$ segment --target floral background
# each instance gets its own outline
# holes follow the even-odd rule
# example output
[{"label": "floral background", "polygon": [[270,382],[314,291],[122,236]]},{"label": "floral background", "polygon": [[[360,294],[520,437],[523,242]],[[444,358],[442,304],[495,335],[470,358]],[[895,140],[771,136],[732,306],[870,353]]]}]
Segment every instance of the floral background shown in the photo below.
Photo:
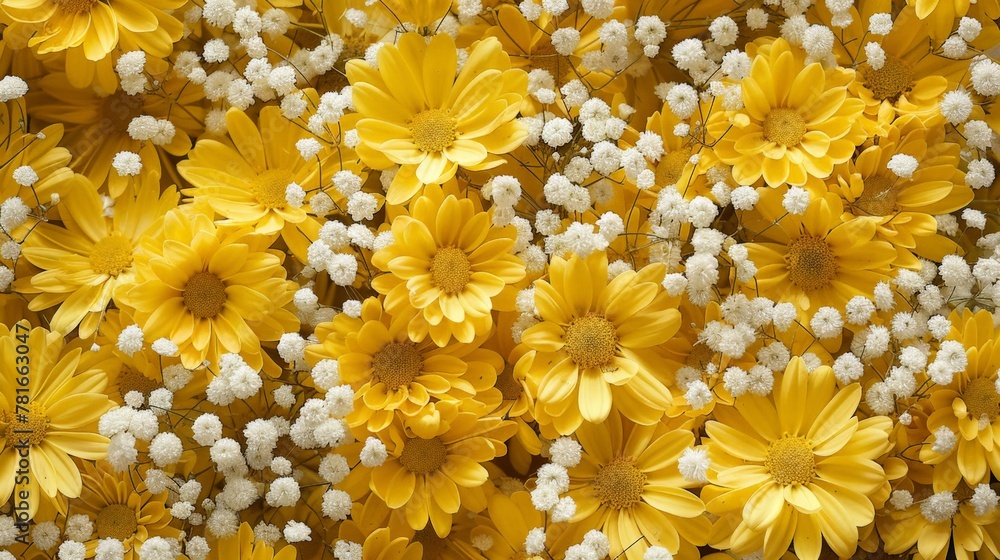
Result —
[{"label": "floral background", "polygon": [[993,558],[1000,556],[1000,212],[1000,80],[999,0],[0,0],[0,560],[421,559],[562,560]]}]

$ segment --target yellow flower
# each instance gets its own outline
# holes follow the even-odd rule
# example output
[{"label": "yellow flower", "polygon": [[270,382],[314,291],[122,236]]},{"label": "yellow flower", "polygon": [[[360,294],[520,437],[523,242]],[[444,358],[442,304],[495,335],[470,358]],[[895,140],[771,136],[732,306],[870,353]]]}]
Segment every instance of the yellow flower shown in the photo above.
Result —
[{"label": "yellow flower", "polygon": [[498,155],[508,153],[521,144],[527,134],[526,126],[515,120],[527,87],[527,74],[521,70],[511,69],[509,57],[495,38],[482,40],[472,47],[468,59],[456,77],[457,61],[454,41],[445,33],[435,35],[428,44],[422,36],[410,33],[399,38],[398,45],[386,45],[378,51],[378,70],[358,59],[347,64],[347,72],[353,91],[353,103],[362,117],[357,126],[359,137],[358,154],[366,164],[376,169],[386,169],[397,163],[400,167],[387,191],[386,198],[390,204],[403,204],[418,194],[423,184],[440,184],[454,176],[459,167],[471,170],[490,169],[506,161]]},{"label": "yellow flower", "polygon": [[473,201],[449,195],[444,198],[438,189],[434,188],[411,204],[411,216],[399,216],[392,221],[394,243],[373,254],[372,263],[387,273],[373,278],[372,287],[385,296],[385,308],[395,315],[406,313],[411,308],[420,311],[409,326],[409,337],[418,342],[428,335],[440,346],[445,346],[452,335],[460,342],[469,343],[476,337],[488,334],[493,324],[492,313],[503,294],[509,301],[515,293],[510,285],[524,278],[524,266],[520,258],[511,254],[518,234],[513,226],[499,228],[491,226],[491,213],[477,212]]},{"label": "yellow flower", "polygon": [[405,418],[417,418],[425,422],[435,421],[433,402],[441,400],[457,402],[473,398],[492,387],[498,370],[503,367],[503,359],[494,352],[480,348],[481,339],[469,344],[454,342],[441,348],[429,340],[416,344],[407,337],[406,329],[410,320],[408,316],[396,317],[384,312],[376,297],[365,300],[360,318],[352,318],[344,314],[337,315],[332,322],[318,325],[315,332],[322,344],[307,347],[307,358],[315,366],[321,359],[336,360],[340,378],[354,388],[355,408],[346,418],[351,426],[364,426],[373,433],[380,432],[389,426],[397,412]]},{"label": "yellow flower", "polygon": [[730,547],[736,554],[749,554],[763,547],[765,558],[778,558],[794,539],[795,555],[802,560],[817,560],[823,539],[839,557],[849,557],[855,552],[859,537],[858,528],[873,522],[876,507],[888,496],[888,481],[882,466],[874,461],[889,449],[888,434],[893,424],[888,417],[876,416],[860,421],[855,416],[862,394],[860,385],[853,384],[838,390],[832,370],[824,365],[809,373],[801,358],[795,356],[777,380],[771,398],[752,395],[737,397],[734,408],[717,406],[714,420],[706,424],[711,462],[709,482],[702,492],[708,511],[721,517],[713,531],[712,547]]},{"label": "yellow flower", "polygon": [[172,518],[165,503],[167,494],[153,495],[141,481],[141,475],[136,472],[115,473],[109,464],[103,461],[98,463],[84,462],[82,477],[84,485],[79,499],[72,500],[69,505],[71,514],[86,514],[94,524],[94,532],[85,544],[92,555],[101,539],[113,538],[122,542],[125,550],[124,560],[131,560],[139,557],[139,549],[146,540],[151,537],[178,538],[180,530],[170,525]]},{"label": "yellow flower", "polygon": [[251,367],[260,368],[266,361],[269,372],[276,372],[275,364],[269,359],[265,360],[259,341],[277,341],[283,333],[297,331],[299,323],[295,315],[284,308],[291,302],[298,285],[285,279],[286,273],[282,267],[283,253],[269,248],[274,237],[255,234],[247,228],[216,227],[208,216],[187,208],[178,208],[169,212],[157,226],[160,232],[156,237],[146,240],[143,253],[136,256],[136,283],[130,287],[120,287],[115,295],[115,300],[135,310],[131,313],[149,341],[166,337],[178,345],[183,366],[195,369],[205,358],[216,364],[220,355],[229,352],[241,354]]},{"label": "yellow flower", "polygon": [[430,522],[437,536],[444,538],[451,530],[453,516],[462,506],[484,508],[486,503],[483,486],[488,478],[488,471],[480,465],[506,453],[504,441],[510,438],[516,429],[515,423],[491,417],[478,418],[475,413],[461,412],[457,404],[442,402],[436,406],[441,418],[436,427],[423,422],[418,418],[406,421],[396,421],[378,436],[386,446],[389,456],[383,464],[372,469],[370,479],[371,489],[392,509],[401,509],[410,527],[415,530],[423,529]]},{"label": "yellow flower", "polygon": [[1000,367],[1000,330],[995,327],[991,312],[983,310],[973,313],[968,310],[951,313],[952,331],[947,339],[960,341],[964,346],[968,365],[956,374],[950,384],[932,386],[929,397],[934,410],[927,419],[927,428],[932,434],[943,426],[957,436],[957,442],[946,454],[935,451],[936,436],[932,435],[920,449],[920,460],[934,466],[934,490],[954,488],[962,477],[969,486],[989,481],[991,472],[1000,474],[1000,396],[996,390],[997,372]]},{"label": "yellow flower", "polygon": [[218,540],[211,550],[208,556],[208,560],[296,560],[297,554],[296,548],[290,544],[282,547],[276,554],[273,547],[255,538],[254,532],[248,523],[244,522],[240,525],[238,532]]},{"label": "yellow flower", "polygon": [[416,2],[405,0],[386,0],[381,4],[403,23],[410,23],[417,27],[427,27],[440,21],[449,11],[452,5],[452,0],[427,0]]},{"label": "yellow flower", "polygon": [[26,242],[22,252],[28,261],[43,270],[30,278],[30,288],[26,285],[21,292],[37,292],[28,307],[33,310],[40,310],[59,305],[50,322],[50,329],[68,333],[79,325],[80,337],[90,337],[95,331],[118,286],[130,286],[135,280],[132,255],[139,250],[142,239],[153,232],[154,223],[170,209],[176,207],[179,196],[171,186],[161,194],[158,174],[148,174],[133,194],[126,194],[117,201],[111,219],[104,217],[102,202],[94,185],[82,175],[78,175],[60,205],[63,227],[48,223],[40,224]]},{"label": "yellow flower", "polygon": [[793,48],[782,38],[755,48],[748,44],[748,52],[753,58],[750,75],[740,82],[744,108],[736,111],[715,110],[708,120],[707,129],[710,136],[715,138],[714,153],[722,162],[733,166],[732,175],[739,184],[750,185],[762,177],[768,186],[774,187],[786,183],[801,185],[811,176],[825,178],[832,172],[833,166],[850,158],[855,148],[865,137],[859,123],[865,105],[860,99],[848,98],[846,86],[853,74],[845,70],[825,71],[820,63],[805,64],[803,53]]},{"label": "yellow flower", "polygon": [[470,537],[474,539],[481,535],[489,536],[492,540],[493,546],[482,554],[489,560],[529,559],[525,549],[525,541],[531,529],[545,526],[545,513],[539,511],[533,506],[530,494],[525,491],[517,491],[507,495],[501,492],[496,492],[489,497],[486,516],[477,517],[477,526],[472,529]]},{"label": "yellow flower", "polygon": [[677,462],[684,450],[693,446],[695,437],[689,430],[669,428],[663,424],[644,426],[634,424],[614,413],[605,423],[584,425],[575,433],[584,450],[579,466],[569,468],[570,488],[568,494],[576,503],[577,510],[572,522],[577,526],[567,531],[557,542],[571,544],[580,540],[582,533],[590,529],[600,529],[609,537],[612,556],[630,560],[641,560],[649,546],[665,547],[679,559],[700,559],[697,547],[705,544],[711,523],[703,514],[705,506],[696,494],[684,489],[697,484],[685,480],[678,471]]},{"label": "yellow flower", "polygon": [[[892,244],[896,250],[895,266],[917,269],[921,266],[917,256],[940,262],[944,256],[959,251],[954,241],[938,233],[936,215],[949,214],[966,206],[973,198],[973,191],[964,184],[964,175],[960,169],[960,145],[944,141],[944,127],[927,130],[914,115],[906,115],[895,120],[876,144],[865,148],[860,154],[835,168],[836,183],[818,180],[811,182],[811,189],[815,194],[829,190],[840,195],[845,205],[845,211],[854,216],[869,216],[876,220],[876,238]],[[899,177],[888,170],[887,163],[895,154],[907,154],[916,158],[921,163],[910,178]]]},{"label": "yellow flower", "polygon": [[937,41],[944,41],[951,33],[955,25],[955,20],[964,16],[970,12],[970,7],[975,4],[980,5],[974,14],[975,18],[980,21],[1000,19],[1000,3],[996,0],[981,0],[977,2],[972,2],[968,0],[906,0],[906,4],[914,8],[916,16],[927,23],[931,31],[931,36]]},{"label": "yellow flower", "polygon": [[669,391],[653,373],[658,369],[657,354],[651,349],[670,339],[679,328],[680,318],[672,298],[660,286],[665,270],[662,264],[649,265],[637,272],[628,270],[608,282],[606,254],[600,251],[583,260],[575,254],[568,259],[554,257],[549,267],[549,281],[535,281],[535,304],[542,322],[524,331],[521,343],[531,351],[520,358],[517,368],[524,367],[537,402],[535,416],[541,424],[551,424],[559,434],[570,434],[585,422],[603,423],[615,407],[631,420],[644,424],[654,424],[670,406]]},{"label": "yellow flower", "polygon": [[[41,500],[61,495],[72,498],[80,496],[83,486],[79,468],[72,457],[94,460],[105,458],[109,440],[97,433],[98,419],[114,405],[105,393],[108,381],[106,371],[114,360],[109,352],[83,353],[79,345],[65,347],[63,335],[40,328],[29,329],[23,321],[12,328],[0,324],[0,384],[0,428],[5,434],[0,451],[0,499],[6,502],[15,491],[27,493],[28,514],[33,517],[38,510]],[[19,472],[27,469],[27,477]]]},{"label": "yellow flower", "polygon": [[759,189],[761,197],[752,215],[746,217],[749,228],[762,232],[754,237],[754,242],[746,244],[751,259],[758,267],[758,274],[750,290],[775,300],[795,304],[801,315],[808,320],[807,311],[827,306],[842,310],[854,295],[870,295],[878,281],[888,281],[891,263],[896,259],[896,250],[886,242],[875,239],[877,221],[867,218],[854,218],[842,223],[843,208],[839,198],[830,193],[821,198],[814,195],[803,215],[787,214],[782,207],[783,189]]}]

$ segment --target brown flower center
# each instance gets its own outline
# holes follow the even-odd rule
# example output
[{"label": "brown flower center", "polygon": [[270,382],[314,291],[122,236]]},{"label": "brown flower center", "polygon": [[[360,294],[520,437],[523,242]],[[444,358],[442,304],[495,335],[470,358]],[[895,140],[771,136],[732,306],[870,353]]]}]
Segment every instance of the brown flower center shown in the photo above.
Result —
[{"label": "brown flower center", "polygon": [[763,124],[763,134],[766,139],[788,147],[798,145],[806,132],[806,126],[804,118],[793,108],[774,108],[766,117]]},{"label": "brown flower center", "polygon": [[601,468],[594,480],[593,484],[597,497],[606,506],[616,510],[631,508],[641,500],[643,487],[646,481],[646,475],[635,466],[634,459],[627,457],[616,457],[607,465]]},{"label": "brown flower center", "polygon": [[439,469],[445,462],[447,454],[446,446],[439,437],[429,439],[419,438],[408,438],[400,455],[399,460],[403,467],[416,474],[429,474]]},{"label": "brown flower center", "polygon": [[870,216],[885,216],[896,213],[898,209],[896,204],[897,192],[894,186],[894,181],[886,177],[877,175],[864,179],[864,189],[861,196],[855,202],[855,207]]},{"label": "brown flower center", "polygon": [[119,393],[123,398],[128,392],[135,391],[142,393],[147,399],[151,392],[161,387],[159,383],[137,371],[129,367],[123,367],[118,377],[118,389]]},{"label": "brown flower center", "polygon": [[680,179],[691,155],[691,149],[686,147],[666,153],[658,163],[655,173],[655,184],[661,187],[675,185]]},{"label": "brown flower center", "polygon": [[[96,121],[99,134],[103,136],[122,136],[127,135],[127,128],[133,119],[143,113],[143,105],[142,96],[130,96],[120,90],[116,93],[101,99],[100,119]],[[67,4],[82,3],[93,5],[97,1],[89,0],[65,0]],[[75,143],[70,143],[71,151]]]},{"label": "brown flower center", "polygon": [[588,315],[573,320],[566,329],[566,333],[564,339],[566,351],[572,360],[582,368],[600,368],[608,366],[612,363],[617,348],[618,338],[614,324],[601,316],[595,315]]},{"label": "brown flower center", "polygon": [[545,42],[533,48],[529,56],[531,67],[548,71],[555,81],[557,87],[563,85],[565,81],[563,78],[566,71],[563,67],[563,63],[564,57],[558,53],[553,45],[549,42]]},{"label": "brown flower center", "polygon": [[24,442],[31,446],[39,445],[45,438],[49,424],[49,419],[43,406],[36,401],[27,405],[28,412],[24,413],[23,408],[19,408],[23,412],[4,411],[0,414],[0,419],[7,424],[6,433],[6,439],[9,447],[13,447]]},{"label": "brown flower center", "polygon": [[134,511],[130,508],[121,504],[113,504],[102,509],[95,519],[95,527],[99,537],[102,539],[107,538],[114,538],[120,541],[124,541],[133,536],[137,528],[137,520]]},{"label": "brown flower center", "polygon": [[97,0],[55,0],[55,4],[64,11],[71,14],[86,12],[90,11],[93,5],[97,3]]},{"label": "brown flower center", "polygon": [[885,64],[878,70],[874,70],[867,62],[860,65],[859,70],[865,85],[876,99],[889,101],[895,103],[901,95],[909,90],[913,84],[913,71],[905,62],[893,56],[886,56]]},{"label": "brown flower center", "polygon": [[116,231],[95,243],[90,255],[90,262],[92,270],[99,274],[106,274],[116,277],[123,271],[131,266],[133,261],[133,248],[129,239],[122,232]]},{"label": "brown flower center", "polygon": [[512,366],[508,364],[501,373],[497,375],[495,386],[501,392],[503,400],[515,400],[519,398],[523,391],[523,386],[514,378]]},{"label": "brown flower center", "polygon": [[805,485],[812,481],[815,471],[815,460],[810,443],[803,437],[799,436],[793,437],[788,436],[770,443],[765,461],[765,466],[771,474],[775,482],[784,486],[795,484]]},{"label": "brown flower center", "polygon": [[410,341],[403,342],[391,342],[375,353],[372,359],[372,376],[376,382],[385,383],[388,391],[393,391],[412,382],[421,373],[423,364],[422,355]]},{"label": "brown flower center", "polygon": [[438,536],[432,526],[428,525],[427,527],[415,532],[412,542],[416,542],[421,544],[423,549],[423,558],[444,558],[447,552],[447,541]]},{"label": "brown flower center", "polygon": [[192,276],[185,286],[183,297],[184,304],[193,315],[198,318],[211,318],[217,315],[222,309],[227,299],[224,283],[214,274],[207,272],[199,272]]},{"label": "brown flower center", "polygon": [[286,201],[286,189],[289,184],[293,182],[293,177],[287,170],[279,169],[265,171],[247,183],[248,189],[262,206],[269,209],[279,208],[284,208]]},{"label": "brown flower center", "polygon": [[792,242],[785,257],[786,265],[789,272],[790,279],[795,286],[805,291],[810,291],[827,287],[837,276],[837,265],[835,255],[827,242],[821,238],[809,236],[803,236]]},{"label": "brown flower center", "polygon": [[994,382],[987,378],[975,378],[968,383],[962,394],[962,398],[966,405],[969,416],[974,419],[978,419],[985,415],[991,423],[995,419],[1000,411],[1000,395],[998,395]]},{"label": "brown flower center", "polygon": [[470,262],[463,250],[453,247],[443,247],[438,249],[432,258],[430,266],[431,277],[433,284],[446,293],[453,294],[461,292],[469,281],[472,273]]},{"label": "brown flower center", "polygon": [[715,353],[706,343],[699,343],[694,345],[686,361],[686,365],[687,365],[697,370],[704,371],[710,363],[714,362]]},{"label": "brown flower center", "polygon": [[439,152],[450,145],[457,138],[456,131],[457,121],[449,115],[447,111],[439,109],[427,109],[416,115],[411,122],[409,127],[415,144],[421,151],[431,153]]}]

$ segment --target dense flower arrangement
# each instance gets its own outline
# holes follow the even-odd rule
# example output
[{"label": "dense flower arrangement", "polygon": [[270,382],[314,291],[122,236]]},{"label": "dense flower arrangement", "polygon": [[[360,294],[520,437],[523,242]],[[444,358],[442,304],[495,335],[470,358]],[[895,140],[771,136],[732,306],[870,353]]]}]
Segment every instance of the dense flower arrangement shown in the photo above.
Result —
[{"label": "dense flower arrangement", "polygon": [[1000,2],[986,0],[0,0],[0,504],[0,560],[419,560],[591,560],[911,558],[930,560],[1000,558],[1000,135]]}]

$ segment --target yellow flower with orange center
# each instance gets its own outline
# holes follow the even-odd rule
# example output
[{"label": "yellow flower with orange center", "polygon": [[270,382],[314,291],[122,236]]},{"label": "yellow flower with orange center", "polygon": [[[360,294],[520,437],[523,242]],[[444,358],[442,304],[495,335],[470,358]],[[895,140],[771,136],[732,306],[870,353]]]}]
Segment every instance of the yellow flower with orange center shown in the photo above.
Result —
[{"label": "yellow flower with orange center", "polygon": [[732,176],[741,185],[751,185],[762,177],[768,186],[775,187],[785,183],[801,186],[810,176],[824,178],[831,173],[834,165],[846,161],[865,137],[858,121],[864,109],[864,102],[848,97],[846,85],[852,77],[851,72],[843,70],[825,71],[820,63],[805,64],[803,53],[792,47],[782,38],[758,46],[748,45],[748,52],[753,60],[750,75],[740,82],[744,108],[733,111],[716,110],[708,119],[707,128],[709,135],[715,139],[714,153],[723,162],[733,166]]},{"label": "yellow flower with orange center", "polygon": [[359,59],[347,64],[347,74],[352,86],[354,104],[361,116],[356,128],[361,142],[356,149],[363,162],[376,169],[400,166],[386,194],[389,204],[403,204],[418,194],[425,184],[439,184],[453,177],[459,168],[481,170],[496,167],[505,161],[499,154],[508,153],[520,145],[528,133],[525,125],[515,120],[527,88],[527,75],[523,70],[511,69],[510,59],[495,38],[486,38],[472,47],[468,58],[457,73],[456,43],[446,33],[437,34],[428,42],[420,35],[411,33],[400,36],[397,45],[386,45],[378,51],[378,69]]}]

